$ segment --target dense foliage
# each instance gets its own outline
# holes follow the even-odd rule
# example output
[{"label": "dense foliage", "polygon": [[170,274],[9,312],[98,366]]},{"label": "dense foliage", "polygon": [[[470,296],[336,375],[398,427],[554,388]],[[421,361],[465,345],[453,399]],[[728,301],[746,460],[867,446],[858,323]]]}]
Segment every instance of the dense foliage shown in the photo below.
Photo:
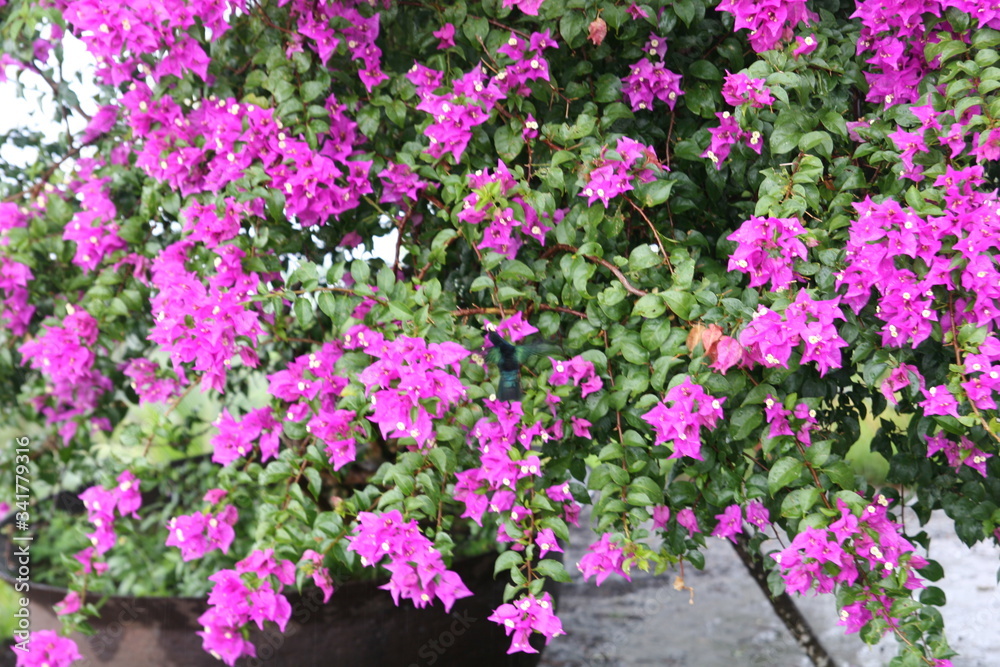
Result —
[{"label": "dense foliage", "polygon": [[[913,521],[943,508],[966,544],[996,538],[1000,517],[997,393],[1000,388],[1000,203],[994,190],[1000,146],[1000,12],[973,0],[743,0],[628,3],[599,0],[408,1],[16,0],[1,8],[4,77],[40,76],[50,84],[56,119],[87,117],[87,130],[50,140],[15,130],[4,141],[33,149],[28,165],[4,164],[0,209],[0,397],[5,433],[30,436],[33,491],[81,490],[87,512],[58,534],[70,593],[62,609],[70,629],[87,616],[82,590],[211,593],[203,641],[228,663],[253,652],[245,626],[289,620],[283,588],[313,580],[330,596],[337,582],[380,568],[397,602],[448,606],[469,592],[448,566],[453,556],[496,541],[510,600],[491,617],[512,635],[512,650],[533,651],[529,638],[563,632],[542,585],[578,565],[588,579],[702,561],[706,535],[783,542],[766,560],[773,590],[835,592],[845,628],[872,643],[890,631],[900,639],[899,665],[950,665],[941,618],[940,566],[917,553],[928,541]],[[81,103],[62,71],[65,32],[78,36],[97,60],[98,106]],[[596,539],[579,565],[551,557],[587,504]],[[887,483],[877,489],[846,457],[865,429],[875,432],[869,447],[888,461]],[[499,370],[486,362],[487,330],[523,347],[499,364],[509,392],[520,365],[521,400],[498,400]],[[76,648],[52,635],[32,644],[35,660],[67,665]],[[399,241],[385,259],[362,253],[390,230]],[[15,452],[3,449],[4,475],[12,489]],[[532,342],[548,344],[548,354],[530,356]]]}]

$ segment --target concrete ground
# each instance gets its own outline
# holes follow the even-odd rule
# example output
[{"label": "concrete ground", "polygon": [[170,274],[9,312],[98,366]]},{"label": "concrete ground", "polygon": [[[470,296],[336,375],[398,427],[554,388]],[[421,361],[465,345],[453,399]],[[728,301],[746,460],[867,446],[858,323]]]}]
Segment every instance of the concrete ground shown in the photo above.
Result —
[{"label": "concrete ground", "polygon": [[[726,540],[710,540],[704,572],[685,568],[686,583],[694,589],[694,605],[689,604],[689,592],[673,590],[673,572],[655,578],[642,572],[634,573],[632,583],[614,575],[599,588],[584,582],[575,566],[593,535],[582,529],[575,535],[564,559],[575,581],[562,587],[557,612],[568,635],[552,641],[543,656],[541,667],[807,667],[811,664],[782,624]],[[945,591],[948,605],[942,609],[950,644],[960,655],[953,659],[954,667],[994,667],[1000,664],[1000,591],[997,585],[1000,548],[983,543],[970,550],[956,538],[946,516],[936,516],[924,528],[932,538],[930,556],[942,564],[946,577],[935,584]],[[896,654],[895,640],[889,636],[875,648],[864,644],[856,634],[845,635],[841,626],[836,625],[837,611],[831,596],[795,598],[819,637],[841,667],[881,667]]]}]

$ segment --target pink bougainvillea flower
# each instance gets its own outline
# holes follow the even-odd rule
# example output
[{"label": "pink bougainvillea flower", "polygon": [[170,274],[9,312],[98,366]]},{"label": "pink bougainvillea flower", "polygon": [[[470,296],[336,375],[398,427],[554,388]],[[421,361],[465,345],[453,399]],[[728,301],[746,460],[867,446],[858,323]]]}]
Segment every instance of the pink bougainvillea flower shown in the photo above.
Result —
[{"label": "pink bougainvillea flower", "polygon": [[446,23],[438,30],[431,33],[440,40],[436,49],[442,50],[456,46],[455,45],[454,37],[455,33],[455,26],[451,23]]}]

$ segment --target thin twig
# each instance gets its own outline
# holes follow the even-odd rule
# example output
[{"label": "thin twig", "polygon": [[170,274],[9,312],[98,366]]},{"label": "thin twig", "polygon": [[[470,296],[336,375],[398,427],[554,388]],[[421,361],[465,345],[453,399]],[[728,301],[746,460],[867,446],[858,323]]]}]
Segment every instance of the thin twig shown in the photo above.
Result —
[{"label": "thin twig", "polygon": [[[583,257],[589,261],[600,265],[609,270],[621,283],[627,291],[639,297],[646,296],[648,292],[635,287],[630,282],[618,268],[606,260],[597,256],[584,254]],[[556,244],[544,253],[542,257],[550,256],[556,251],[563,250],[571,252],[575,254],[579,252],[578,248],[565,244]]]}]

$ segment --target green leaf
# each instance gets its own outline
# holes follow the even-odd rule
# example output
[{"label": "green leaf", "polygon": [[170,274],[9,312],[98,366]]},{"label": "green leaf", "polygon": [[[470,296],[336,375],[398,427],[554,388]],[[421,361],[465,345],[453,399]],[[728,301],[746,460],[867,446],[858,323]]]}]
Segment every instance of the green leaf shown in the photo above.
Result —
[{"label": "green leaf", "polygon": [[663,300],[659,294],[647,294],[639,299],[635,304],[632,315],[647,318],[657,318],[665,312],[666,308]]},{"label": "green leaf", "polygon": [[855,474],[853,468],[846,461],[840,461],[821,470],[829,477],[832,483],[841,488],[850,490],[854,488],[855,484]]},{"label": "green leaf", "polygon": [[819,499],[820,494],[820,490],[813,486],[793,490],[786,496],[782,503],[780,512],[781,516],[788,518],[800,518],[809,513]]},{"label": "green leaf", "polygon": [[363,105],[355,115],[355,119],[358,125],[358,129],[368,138],[373,138],[377,135],[379,127],[381,123],[381,109],[373,105]]},{"label": "green leaf", "polygon": [[637,342],[630,339],[624,339],[621,344],[621,349],[623,357],[631,363],[638,364],[647,364],[649,361],[649,352]]},{"label": "green leaf", "polygon": [[811,446],[805,448],[805,456],[809,463],[817,467],[822,466],[830,458],[832,440],[823,440],[821,441],[814,441]]},{"label": "green leaf", "polygon": [[663,500],[663,491],[661,485],[651,478],[646,476],[640,476],[633,479],[628,488],[627,499],[630,504],[645,506],[661,504]]},{"label": "green leaf", "polygon": [[303,473],[307,480],[309,493],[315,498],[319,498],[322,485],[321,475],[317,469],[310,466],[304,469]]},{"label": "green leaf", "polygon": [[535,274],[527,265],[520,261],[516,260],[508,260],[498,274],[498,278],[505,280],[519,279],[522,280],[535,280]]},{"label": "green leaf", "polygon": [[659,205],[667,201],[673,188],[674,182],[672,181],[657,180],[641,186],[637,189],[637,196],[648,209]]},{"label": "green leaf", "polygon": [[734,410],[730,417],[729,428],[732,437],[737,440],[741,440],[745,438],[758,426],[763,422],[763,414],[759,407],[755,406],[743,406]]},{"label": "green leaf", "polygon": [[364,284],[368,284],[370,277],[370,269],[367,262],[365,260],[357,259],[352,262],[350,272],[356,283]]},{"label": "green leaf", "polygon": [[398,99],[396,99],[386,106],[385,109],[387,115],[390,120],[399,127],[406,127],[407,123],[406,117],[407,113],[407,108],[404,102]]},{"label": "green leaf", "polygon": [[328,82],[322,81],[308,81],[302,84],[302,100],[305,102],[309,102],[321,96],[328,88]]},{"label": "green leaf", "polygon": [[983,28],[974,32],[972,36],[972,44],[975,49],[985,49],[1000,45],[1000,33],[996,30],[988,28]]},{"label": "green leaf", "polygon": [[584,12],[579,10],[569,10],[563,16],[559,23],[560,33],[568,45],[573,48],[583,43],[589,23],[588,18]]},{"label": "green leaf", "polygon": [[698,60],[691,64],[688,71],[691,76],[708,81],[722,81],[722,74],[716,66],[707,60]]},{"label": "green leaf", "polygon": [[470,291],[477,292],[492,288],[494,284],[492,279],[488,276],[479,276],[474,279],[470,287]]},{"label": "green leaf", "polygon": [[673,481],[668,488],[668,494],[672,505],[683,506],[688,506],[694,504],[698,499],[700,494],[697,486],[691,482],[687,481]]},{"label": "green leaf", "polygon": [[821,116],[821,122],[826,129],[845,138],[848,136],[846,122],[843,114],[837,112],[832,110],[827,110]]},{"label": "green leaf", "polygon": [[684,22],[685,26],[690,27],[696,15],[696,3],[692,0],[677,0],[669,4],[679,19]]},{"label": "green leaf", "polygon": [[279,459],[271,461],[268,465],[262,472],[257,482],[263,486],[286,481],[294,477],[294,471],[292,467],[288,462]]},{"label": "green leaf", "polygon": [[654,505],[653,500],[643,491],[639,490],[629,489],[626,496],[626,500],[630,505],[642,507]]},{"label": "green leaf", "polygon": [[463,31],[468,39],[475,45],[485,40],[485,38],[489,31],[489,24],[487,19],[483,17],[468,17],[465,21],[463,27]]},{"label": "green leaf", "polygon": [[535,572],[546,578],[563,583],[570,583],[572,579],[561,562],[553,559],[544,559],[537,563],[534,568]]},{"label": "green leaf", "polygon": [[798,143],[800,150],[804,152],[815,149],[821,155],[828,158],[831,156],[833,149],[833,143],[831,137],[827,132],[819,131],[813,131],[802,135]]},{"label": "green leaf", "polygon": [[315,319],[315,315],[312,303],[306,297],[300,297],[295,300],[294,306],[294,310],[298,323],[303,329],[307,329],[311,326]]},{"label": "green leaf", "polygon": [[503,160],[507,162],[513,162],[523,148],[525,143],[521,132],[508,125],[504,125],[497,128],[494,137],[494,142],[498,153]]},{"label": "green leaf", "polygon": [[793,481],[798,478],[803,468],[803,464],[801,460],[791,457],[783,457],[773,464],[768,474],[768,483],[769,493],[773,496],[777,491],[786,487]]},{"label": "green leaf", "polygon": [[921,603],[936,606],[944,606],[946,603],[946,597],[945,593],[941,588],[933,586],[928,586],[921,591],[919,599]]},{"label": "green leaf", "polygon": [[771,153],[776,154],[787,153],[798,146],[801,137],[810,126],[809,122],[801,111],[790,109],[784,109],[780,113],[775,123],[770,139]]},{"label": "green leaf", "polygon": [[673,313],[683,320],[689,320],[691,317],[691,311],[694,306],[695,302],[694,296],[689,292],[669,290],[660,294]]},{"label": "green leaf", "polygon": [[610,103],[618,101],[621,97],[621,81],[620,77],[612,73],[607,73],[600,76],[595,85],[595,101],[602,103]]},{"label": "green leaf", "polygon": [[523,557],[520,552],[508,550],[498,556],[494,566],[494,579],[501,572],[514,569],[523,563]]},{"label": "green leaf", "polygon": [[652,248],[649,244],[639,244],[632,252],[629,257],[628,266],[630,271],[640,271],[661,265],[663,259]]},{"label": "green leaf", "polygon": [[938,581],[944,577],[944,571],[941,565],[936,561],[928,559],[927,565],[919,569],[920,576],[930,581]]}]

